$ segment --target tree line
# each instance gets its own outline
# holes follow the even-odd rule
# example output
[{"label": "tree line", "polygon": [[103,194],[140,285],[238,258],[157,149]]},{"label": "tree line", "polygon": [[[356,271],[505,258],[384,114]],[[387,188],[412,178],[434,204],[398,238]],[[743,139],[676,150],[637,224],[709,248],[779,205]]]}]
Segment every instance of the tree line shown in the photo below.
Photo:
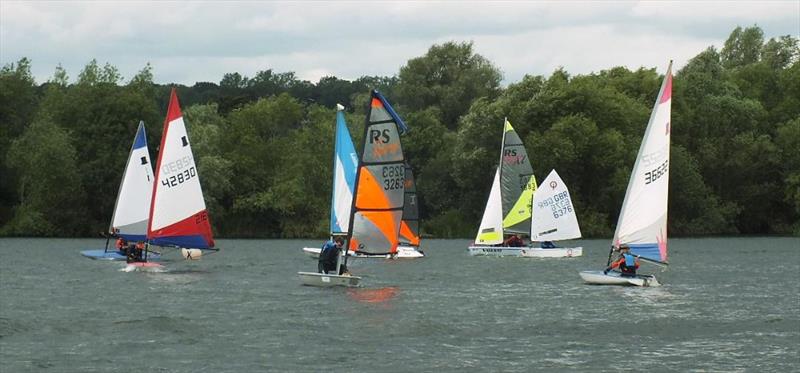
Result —
[{"label": "tree line", "polygon": [[[322,237],[328,233],[335,109],[336,102],[346,105],[348,126],[356,144],[361,139],[370,88],[382,91],[412,130],[403,138],[403,147],[417,178],[422,233],[436,237],[473,237],[478,227],[498,158],[503,121],[506,116],[525,142],[537,179],[541,181],[554,167],[569,186],[584,236],[609,237],[613,232],[631,169],[662,78],[653,67],[630,70],[620,66],[585,75],[573,75],[560,68],[548,76],[526,75],[521,81],[501,87],[502,73],[492,62],[474,52],[471,42],[450,42],[430,47],[426,54],[409,60],[394,77],[365,76],[353,81],[326,76],[315,83],[299,79],[291,72],[260,71],[252,77],[226,73],[218,83],[198,82],[191,86],[154,83],[150,64],[126,81],[114,66],[90,61],[73,81],[59,65],[50,80],[37,85],[30,72],[31,62],[26,57],[0,70],[0,236],[88,236],[107,228],[134,133],[140,120],[145,121],[151,157],[156,156],[170,88],[177,86],[213,227],[219,237]],[[765,39],[760,27],[735,28],[721,49],[710,46],[675,73],[673,87],[669,220],[670,235],[747,234],[800,234],[800,72],[798,39],[789,35]]]}]

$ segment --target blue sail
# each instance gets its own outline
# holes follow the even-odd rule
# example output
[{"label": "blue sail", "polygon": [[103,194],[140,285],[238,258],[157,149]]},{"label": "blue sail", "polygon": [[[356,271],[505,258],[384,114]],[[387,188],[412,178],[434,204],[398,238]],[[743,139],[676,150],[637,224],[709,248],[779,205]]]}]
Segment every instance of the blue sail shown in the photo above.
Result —
[{"label": "blue sail", "polygon": [[330,231],[332,234],[341,233],[346,233],[349,226],[350,212],[354,190],[356,174],[358,162],[358,157],[346,123],[342,107],[340,105],[336,117],[335,151],[334,155],[333,182],[331,206]]}]

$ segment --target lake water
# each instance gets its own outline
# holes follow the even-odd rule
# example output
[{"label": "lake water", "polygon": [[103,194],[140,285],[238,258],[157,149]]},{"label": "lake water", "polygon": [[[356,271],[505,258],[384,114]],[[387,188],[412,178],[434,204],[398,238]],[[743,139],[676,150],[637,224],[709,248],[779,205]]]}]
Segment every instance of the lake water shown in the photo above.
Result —
[{"label": "lake water", "polygon": [[427,372],[567,370],[597,371],[640,370],[663,371],[800,371],[800,238],[710,238],[670,240],[670,267],[666,271],[644,264],[641,273],[655,272],[664,287],[642,288],[584,285],[577,271],[604,267],[609,240],[582,240],[585,257],[566,259],[537,259],[468,257],[466,240],[425,240],[422,245],[428,257],[413,261],[362,260],[349,262],[353,272],[364,277],[360,289],[324,289],[300,286],[296,271],[315,271],[317,263],[300,252],[303,245],[321,246],[320,240],[217,240],[222,251],[195,262],[167,261],[168,273],[120,273],[124,263],[92,261],[78,254],[83,249],[103,247],[101,239],[0,239],[0,372],[173,372],[342,371]]}]

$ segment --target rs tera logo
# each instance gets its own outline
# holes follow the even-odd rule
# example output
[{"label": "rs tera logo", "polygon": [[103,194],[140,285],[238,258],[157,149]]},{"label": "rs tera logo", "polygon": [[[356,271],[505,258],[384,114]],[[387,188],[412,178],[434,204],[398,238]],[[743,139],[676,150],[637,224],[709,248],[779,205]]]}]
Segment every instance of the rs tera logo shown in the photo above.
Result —
[{"label": "rs tera logo", "polygon": [[373,143],[379,142],[385,144],[389,142],[390,140],[389,131],[391,130],[387,129],[383,129],[385,130],[370,130],[370,135],[369,137],[371,145]]}]

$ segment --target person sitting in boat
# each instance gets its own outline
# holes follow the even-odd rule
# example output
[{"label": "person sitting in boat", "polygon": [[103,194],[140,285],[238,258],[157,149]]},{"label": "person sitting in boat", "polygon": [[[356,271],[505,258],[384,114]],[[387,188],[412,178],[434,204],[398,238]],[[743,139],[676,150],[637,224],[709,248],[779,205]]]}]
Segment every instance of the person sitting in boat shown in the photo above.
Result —
[{"label": "person sitting in boat", "polygon": [[[337,261],[343,246],[344,240],[342,236],[337,236],[324,244],[320,253],[318,264],[318,272],[328,274],[329,271],[336,271]],[[340,274],[348,273],[346,266],[343,264],[340,270]]]},{"label": "person sitting in boat", "polygon": [[518,235],[514,234],[509,237],[503,242],[503,246],[510,247],[520,247],[524,246],[524,242]]},{"label": "person sitting in boat", "polygon": [[118,237],[115,244],[117,251],[121,252],[125,252],[127,248],[128,244],[126,240],[121,237]]},{"label": "person sitting in boat", "polygon": [[557,246],[551,241],[543,241],[541,244],[541,248],[546,249],[550,249],[557,248]]},{"label": "person sitting in boat", "polygon": [[604,272],[605,273],[611,270],[618,268],[621,273],[623,277],[636,277],[636,272],[639,267],[639,261],[638,256],[630,255],[630,248],[626,245],[621,245],[618,249],[620,253],[620,257],[609,266]]}]

